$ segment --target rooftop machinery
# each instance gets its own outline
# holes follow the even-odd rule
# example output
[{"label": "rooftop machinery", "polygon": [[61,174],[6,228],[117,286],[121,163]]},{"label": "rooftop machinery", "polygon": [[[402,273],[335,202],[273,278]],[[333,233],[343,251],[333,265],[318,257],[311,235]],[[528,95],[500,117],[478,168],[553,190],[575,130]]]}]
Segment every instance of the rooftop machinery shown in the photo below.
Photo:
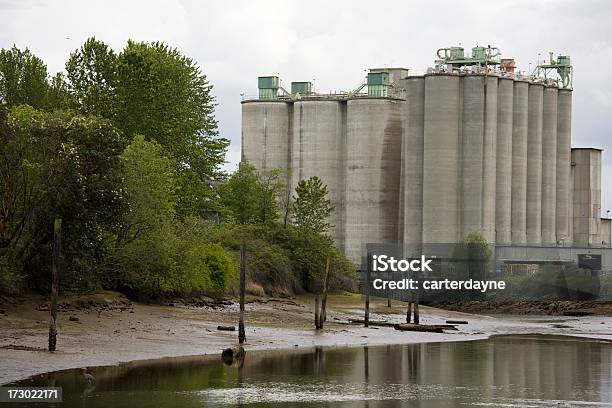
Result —
[{"label": "rooftop machinery", "polygon": [[485,47],[477,46],[472,48],[471,56],[465,55],[464,48],[455,46],[451,47],[438,49],[436,54],[438,58],[435,63],[439,65],[445,65],[449,66],[453,69],[458,69],[462,67],[471,66],[485,67],[490,65],[495,66],[500,64],[499,55],[500,57],[500,51],[498,48],[489,46]]},{"label": "rooftop machinery", "polygon": [[548,80],[548,74],[552,72],[556,73],[560,79],[563,88],[572,88],[572,69],[570,57],[566,55],[559,55],[556,61],[553,57],[553,53],[549,52],[549,62],[547,63],[537,65],[533,73],[533,77],[535,78],[543,76],[545,80]]}]

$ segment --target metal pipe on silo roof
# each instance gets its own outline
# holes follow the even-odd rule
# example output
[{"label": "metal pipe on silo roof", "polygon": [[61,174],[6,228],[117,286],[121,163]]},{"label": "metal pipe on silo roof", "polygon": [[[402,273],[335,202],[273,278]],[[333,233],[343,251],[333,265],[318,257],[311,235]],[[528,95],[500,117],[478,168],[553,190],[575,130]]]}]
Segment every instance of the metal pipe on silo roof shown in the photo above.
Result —
[{"label": "metal pipe on silo roof", "polygon": [[404,101],[382,98],[348,99],[347,106],[346,186],[345,237],[345,255],[354,263],[360,262],[363,244],[371,243],[397,243],[398,233],[398,218],[401,148],[403,121]]},{"label": "metal pipe on silo roof", "polygon": [[571,165],[571,123],[572,91],[567,89],[561,89],[558,91],[557,110],[557,138],[556,179],[556,241],[563,245],[571,244],[572,240],[571,226],[572,222],[571,197],[570,192],[572,184],[570,179]]},{"label": "metal pipe on silo roof", "polygon": [[537,245],[542,242],[541,215],[542,207],[542,129],[543,107],[543,84],[530,83],[528,97],[528,131],[527,154],[527,202],[526,206],[527,216],[527,243]]},{"label": "metal pipe on silo roof", "polygon": [[511,233],[513,245],[524,245],[526,242],[526,229],[527,225],[526,214],[527,190],[527,138],[528,116],[528,91],[529,83],[522,81],[515,81],[513,92],[513,114],[512,137],[512,189],[511,212],[511,221],[512,229]]},{"label": "metal pipe on silo roof", "polygon": [[500,78],[498,84],[497,113],[496,158],[496,175],[495,222],[496,234],[495,243],[503,245],[509,245],[512,241],[511,227],[512,169],[512,137],[513,115],[513,80],[508,78]]},{"label": "metal pipe on silo roof", "polygon": [[424,146],[423,181],[423,243],[452,243],[457,241],[459,233],[458,216],[460,168],[459,164],[460,150],[460,113],[462,101],[459,76],[453,75],[426,75],[425,80]]},{"label": "metal pipe on silo roof", "polygon": [[400,213],[400,242],[411,244],[421,243],[423,231],[423,161],[425,90],[425,77],[413,77],[406,80],[406,92],[407,96],[405,114],[405,130],[402,145],[402,163]]},{"label": "metal pipe on silo roof", "polygon": [[557,154],[557,113],[558,99],[557,95],[558,91],[557,87],[544,87],[543,104],[542,137],[542,206],[541,210],[542,234],[542,244],[547,245],[556,245],[556,178],[557,168],[556,164]]}]

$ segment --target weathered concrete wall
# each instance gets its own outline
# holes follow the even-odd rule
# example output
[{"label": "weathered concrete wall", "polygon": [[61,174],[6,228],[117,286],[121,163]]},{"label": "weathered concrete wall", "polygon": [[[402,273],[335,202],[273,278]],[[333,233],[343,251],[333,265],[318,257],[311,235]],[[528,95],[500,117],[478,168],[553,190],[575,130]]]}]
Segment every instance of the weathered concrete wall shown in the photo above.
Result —
[{"label": "weathered concrete wall", "polygon": [[590,148],[573,148],[571,152],[572,162],[574,166],[573,211],[573,244],[577,246],[601,246],[601,150]]}]

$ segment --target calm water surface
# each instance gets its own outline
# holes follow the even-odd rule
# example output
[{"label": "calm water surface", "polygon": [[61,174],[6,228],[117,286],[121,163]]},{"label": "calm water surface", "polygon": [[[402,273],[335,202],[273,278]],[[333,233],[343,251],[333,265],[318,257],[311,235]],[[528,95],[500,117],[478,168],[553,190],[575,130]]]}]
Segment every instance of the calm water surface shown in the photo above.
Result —
[{"label": "calm water surface", "polygon": [[64,388],[64,407],[273,407],[572,407],[612,407],[612,347],[610,343],[564,337],[540,336],[504,336],[480,341],[298,351],[248,352],[243,368],[225,366],[216,358],[186,358],[130,363],[115,367],[96,368],[91,370],[96,379],[94,386],[87,386],[82,370],[71,370],[43,375],[18,383],[23,386],[41,386],[53,384]]}]

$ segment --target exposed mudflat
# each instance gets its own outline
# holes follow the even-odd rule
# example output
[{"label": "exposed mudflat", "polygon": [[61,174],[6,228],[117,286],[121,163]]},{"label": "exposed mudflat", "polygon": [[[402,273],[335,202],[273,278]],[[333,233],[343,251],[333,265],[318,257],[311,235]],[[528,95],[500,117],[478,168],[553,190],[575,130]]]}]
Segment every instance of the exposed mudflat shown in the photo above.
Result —
[{"label": "exposed mudflat", "polygon": [[[116,293],[105,292],[91,296],[67,299],[60,304],[58,350],[53,353],[46,352],[49,314],[45,299],[33,297],[11,302],[4,298],[0,304],[0,385],[41,373],[64,369],[88,366],[111,365],[128,361],[192,355],[220,354],[221,350],[237,342],[237,331],[217,331],[217,325],[237,325],[238,305],[234,302],[215,303],[204,300],[185,304],[149,305],[131,302]],[[444,324],[447,319],[469,321],[456,327],[460,330],[441,333],[409,332],[396,331],[391,327],[369,327],[347,324],[349,318],[363,318],[363,305],[360,295],[333,295],[328,300],[327,322],[323,331],[315,331],[313,327],[313,297],[305,296],[288,299],[266,298],[250,298],[246,306],[246,350],[322,346],[348,346],[472,340],[503,334],[555,334],[612,340],[612,318],[599,316],[570,317],[558,316],[485,316],[421,307],[421,324]],[[371,319],[402,323],[405,319],[405,303],[395,301],[389,309],[385,299],[373,299],[371,303]]]}]

